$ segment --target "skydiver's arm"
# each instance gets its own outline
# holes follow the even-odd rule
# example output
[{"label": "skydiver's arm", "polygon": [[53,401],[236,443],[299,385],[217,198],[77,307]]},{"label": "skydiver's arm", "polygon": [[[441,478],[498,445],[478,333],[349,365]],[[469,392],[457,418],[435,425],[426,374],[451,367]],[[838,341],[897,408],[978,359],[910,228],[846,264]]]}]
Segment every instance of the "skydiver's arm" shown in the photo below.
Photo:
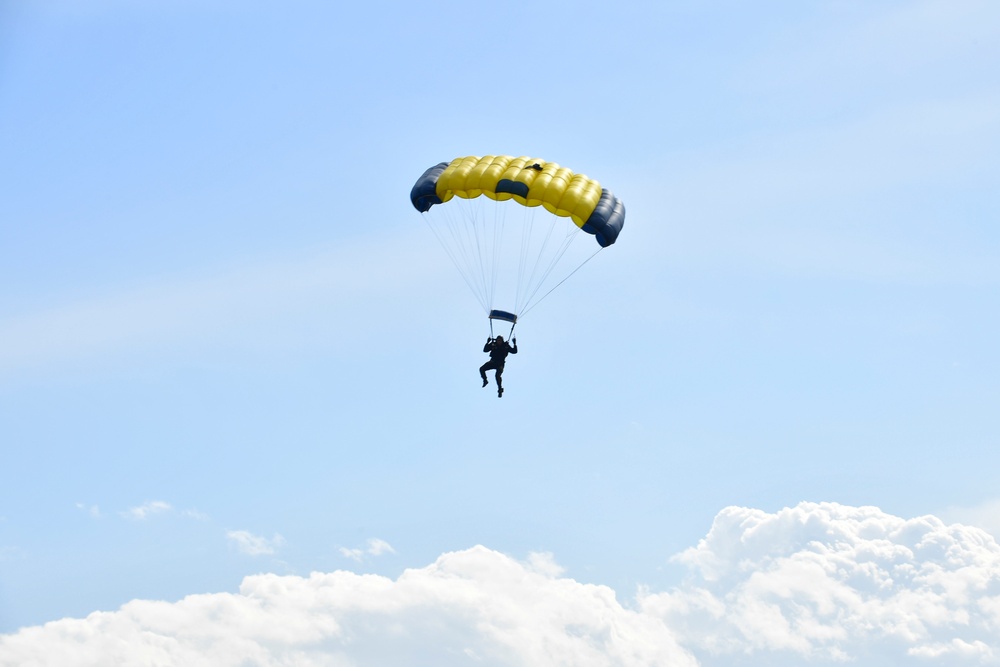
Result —
[{"label": "skydiver's arm", "polygon": [[483,352],[486,353],[491,351],[493,347],[493,342],[491,338],[488,342],[484,345]]},{"label": "skydiver's arm", "polygon": [[509,351],[513,354],[517,354],[517,346],[516,341],[513,346],[507,346],[509,347]]}]

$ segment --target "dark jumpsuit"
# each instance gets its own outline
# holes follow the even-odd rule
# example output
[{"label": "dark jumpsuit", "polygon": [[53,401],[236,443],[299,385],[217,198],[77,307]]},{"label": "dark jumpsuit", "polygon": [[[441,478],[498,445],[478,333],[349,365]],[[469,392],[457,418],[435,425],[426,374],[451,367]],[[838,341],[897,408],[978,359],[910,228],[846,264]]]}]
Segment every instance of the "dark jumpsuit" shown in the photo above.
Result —
[{"label": "dark jumpsuit", "polygon": [[490,360],[480,367],[480,374],[485,383],[486,379],[486,370],[496,370],[495,374],[498,390],[502,390],[502,374],[506,358],[508,353],[517,354],[517,348],[516,343],[512,347],[506,340],[498,346],[492,338],[485,345],[483,351],[490,353]]}]

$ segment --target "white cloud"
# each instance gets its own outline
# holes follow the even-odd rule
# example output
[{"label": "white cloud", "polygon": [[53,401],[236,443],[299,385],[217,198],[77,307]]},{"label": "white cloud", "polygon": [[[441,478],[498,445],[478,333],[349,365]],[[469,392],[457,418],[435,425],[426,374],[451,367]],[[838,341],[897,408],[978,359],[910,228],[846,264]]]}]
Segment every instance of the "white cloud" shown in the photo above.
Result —
[{"label": "white cloud", "polygon": [[339,552],[345,557],[352,560],[359,562],[363,561],[364,555],[364,550],[357,548],[351,549],[344,547],[340,547]]},{"label": "white cloud", "polygon": [[226,532],[227,538],[232,542],[241,553],[254,556],[261,555],[272,555],[283,545],[284,541],[283,537],[279,534],[275,534],[271,539],[254,535],[246,530],[236,530]]},{"label": "white cloud", "polygon": [[937,660],[943,657],[954,656],[965,658],[979,659],[980,662],[990,662],[994,655],[993,650],[983,642],[977,641],[970,643],[954,638],[951,642],[944,644],[928,645],[910,649],[907,653],[918,657]]},{"label": "white cloud", "polygon": [[[191,596],[178,602],[132,601],[117,611],[63,620],[0,637],[0,664],[88,666],[107,664],[216,665],[459,665],[669,666],[792,665],[847,663],[869,667],[939,664],[960,665],[1000,664],[1000,547],[989,534],[973,526],[948,525],[932,515],[905,520],[872,507],[849,507],[831,503],[805,503],[773,513],[734,506],[720,512],[703,541],[673,558],[690,569],[683,584],[666,592],[640,591],[632,605],[621,605],[610,588],[566,579],[551,553],[531,553],[524,563],[482,547],[444,555],[427,567],[406,570],[397,579],[340,571],[303,577],[268,574],[245,578],[239,592]],[[250,553],[271,553],[281,538],[269,540],[234,530],[228,537]],[[356,551],[362,556],[391,549],[383,540],[373,539]]]},{"label": "white cloud", "polygon": [[388,552],[394,554],[396,553],[392,546],[386,541],[376,538],[368,539],[368,553],[374,556],[378,556]]},{"label": "white cloud", "polygon": [[387,553],[396,554],[395,549],[387,542],[378,538],[372,538],[368,540],[365,548],[352,548],[340,547],[339,552],[346,558],[359,562],[363,561],[366,555],[375,556],[379,556]]},{"label": "white cloud", "polygon": [[848,507],[830,503],[806,503],[774,513],[732,506],[719,514],[706,538],[673,559],[690,567],[691,577],[675,591],[640,595],[640,607],[680,631],[686,645],[698,652],[713,655],[781,655],[824,660],[856,659],[876,651],[889,651],[898,665],[907,655],[917,658],[928,657],[990,662],[1000,659],[1000,547],[990,535],[976,528],[946,524],[932,515],[905,520],[872,507]]},{"label": "white cloud", "polygon": [[558,577],[564,573],[564,568],[557,563],[553,554],[549,552],[533,552],[529,554],[527,565],[534,571],[540,574],[552,577]]},{"label": "white cloud", "polygon": [[115,612],[93,614],[84,619],[59,621],[0,637],[0,664],[28,664],[67,667],[114,664],[146,664],[225,667],[239,665],[349,666],[478,665],[490,666],[517,665],[692,667],[698,663],[677,642],[659,619],[623,608],[611,589],[547,575],[494,551],[480,547],[445,555],[427,567],[405,571],[397,580],[348,572],[316,573],[307,578],[269,574],[245,578],[238,594],[193,595],[176,603],[133,601]]},{"label": "white cloud", "polygon": [[172,507],[169,503],[162,501],[148,501],[141,505],[120,513],[127,518],[135,520],[144,520],[153,515],[165,513],[171,511]]}]

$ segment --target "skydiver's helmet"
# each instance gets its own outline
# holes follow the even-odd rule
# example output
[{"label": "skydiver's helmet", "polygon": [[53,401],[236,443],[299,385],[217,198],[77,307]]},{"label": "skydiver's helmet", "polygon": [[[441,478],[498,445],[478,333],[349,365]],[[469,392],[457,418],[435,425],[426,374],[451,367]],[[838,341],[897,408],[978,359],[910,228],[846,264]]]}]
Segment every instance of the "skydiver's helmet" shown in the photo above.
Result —
[{"label": "skydiver's helmet", "polygon": [[503,343],[504,341],[504,340],[501,335],[500,337],[499,334],[495,339],[497,343]]}]

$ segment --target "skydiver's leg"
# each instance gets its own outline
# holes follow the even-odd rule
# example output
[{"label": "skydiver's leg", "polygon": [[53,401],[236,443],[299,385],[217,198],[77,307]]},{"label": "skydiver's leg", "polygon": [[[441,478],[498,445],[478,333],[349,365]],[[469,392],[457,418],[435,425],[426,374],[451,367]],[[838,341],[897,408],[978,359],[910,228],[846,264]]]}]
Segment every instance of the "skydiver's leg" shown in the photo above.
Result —
[{"label": "skydiver's leg", "polygon": [[503,391],[502,382],[502,374],[505,365],[501,364],[496,367],[496,371],[495,375],[498,388],[498,395],[502,395]]},{"label": "skydiver's leg", "polygon": [[486,376],[486,371],[493,368],[493,361],[488,361],[480,367],[479,371],[483,382],[483,387],[486,387],[488,383],[488,380]]}]

